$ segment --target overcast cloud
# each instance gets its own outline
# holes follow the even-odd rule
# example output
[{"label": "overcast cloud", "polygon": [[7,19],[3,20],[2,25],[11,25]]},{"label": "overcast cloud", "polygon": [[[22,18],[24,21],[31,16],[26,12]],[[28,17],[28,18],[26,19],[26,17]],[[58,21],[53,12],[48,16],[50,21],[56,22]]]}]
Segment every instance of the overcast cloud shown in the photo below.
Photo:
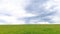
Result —
[{"label": "overcast cloud", "polygon": [[0,0],[0,24],[60,24],[59,21],[60,23],[60,0]]}]

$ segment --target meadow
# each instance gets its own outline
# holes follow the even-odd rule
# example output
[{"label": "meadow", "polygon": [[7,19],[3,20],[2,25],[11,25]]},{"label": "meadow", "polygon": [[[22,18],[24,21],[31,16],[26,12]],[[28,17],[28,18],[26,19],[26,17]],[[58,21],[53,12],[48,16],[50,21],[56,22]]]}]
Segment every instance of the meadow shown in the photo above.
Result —
[{"label": "meadow", "polygon": [[23,25],[0,25],[0,34],[60,34],[60,25],[58,24],[27,24]]}]

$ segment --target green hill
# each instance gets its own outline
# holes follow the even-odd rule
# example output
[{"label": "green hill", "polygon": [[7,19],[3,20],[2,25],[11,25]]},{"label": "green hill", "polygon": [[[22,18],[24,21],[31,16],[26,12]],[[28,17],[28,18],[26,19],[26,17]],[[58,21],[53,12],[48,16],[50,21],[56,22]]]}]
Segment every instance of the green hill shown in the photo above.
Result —
[{"label": "green hill", "polygon": [[58,24],[53,25],[55,24],[26,24],[24,25],[0,25],[0,34],[60,34],[60,25]]}]

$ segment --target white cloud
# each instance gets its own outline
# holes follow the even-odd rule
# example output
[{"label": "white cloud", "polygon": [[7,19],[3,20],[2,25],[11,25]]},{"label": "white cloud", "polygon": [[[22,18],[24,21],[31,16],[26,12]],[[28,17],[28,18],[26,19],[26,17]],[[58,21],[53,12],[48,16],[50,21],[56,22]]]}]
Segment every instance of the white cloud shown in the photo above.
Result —
[{"label": "white cloud", "polygon": [[25,24],[23,20],[18,20],[20,21],[16,20],[16,17],[12,16],[0,16],[0,19],[7,21],[3,24]]},{"label": "white cloud", "polygon": [[[1,10],[0,12],[2,13],[6,13],[7,12],[8,14],[11,14],[11,16],[0,15],[0,19],[7,21],[4,24],[25,24],[24,20],[19,20],[19,21],[15,19],[19,17],[21,18],[22,17],[23,18],[23,17],[32,17],[32,16],[36,16],[32,14],[26,13],[26,11],[24,10],[24,5],[25,3],[24,2],[27,2],[25,0],[23,1],[23,0],[2,0],[0,4],[0,10]],[[2,24],[3,24],[3,23]]]},{"label": "white cloud", "polygon": [[54,23],[51,24],[60,24],[60,0],[49,0],[47,3],[47,7],[46,7],[48,11],[50,7],[55,5],[57,7],[54,8],[56,12],[55,15],[53,15],[51,19],[52,19]]},{"label": "white cloud", "polygon": [[51,24],[48,22],[41,22],[33,23],[35,22],[30,22],[30,24]]},{"label": "white cloud", "polygon": [[[0,10],[6,10],[4,11],[3,12],[7,11],[5,12],[8,12],[10,15],[10,12],[12,16],[1,16],[0,14],[0,19],[2,19],[6,21],[8,25],[9,24],[25,24],[25,21],[23,20],[19,20],[19,21],[15,19],[19,17],[21,17],[19,18],[24,17],[30,17],[35,16],[37,15],[26,13],[26,10],[25,12],[24,7],[30,2],[28,2],[25,0],[2,0],[0,3]],[[44,5],[46,10],[50,10],[51,6],[57,6],[53,9],[55,10],[56,9],[57,10],[55,15],[51,17],[54,17],[50,19],[54,20],[53,21],[57,23],[58,22],[60,22],[60,0],[50,0],[45,4]],[[35,23],[38,24],[50,24],[47,22],[37,22],[39,23]],[[30,24],[36,24],[34,23],[30,22],[32,23]],[[52,10],[51,9],[51,11],[52,11]]]}]

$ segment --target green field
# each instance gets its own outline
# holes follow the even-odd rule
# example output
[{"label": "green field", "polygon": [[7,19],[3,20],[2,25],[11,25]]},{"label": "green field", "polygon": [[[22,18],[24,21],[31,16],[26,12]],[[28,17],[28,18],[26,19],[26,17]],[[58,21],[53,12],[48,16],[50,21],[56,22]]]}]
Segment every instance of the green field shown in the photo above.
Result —
[{"label": "green field", "polygon": [[36,25],[38,24],[32,25],[34,24],[27,24],[29,25],[26,24],[24,25],[0,25],[0,34],[60,34],[60,25],[58,24],[59,25],[54,24],[56,25],[51,24],[47,25],[48,24],[43,25],[45,24],[40,24]]}]

